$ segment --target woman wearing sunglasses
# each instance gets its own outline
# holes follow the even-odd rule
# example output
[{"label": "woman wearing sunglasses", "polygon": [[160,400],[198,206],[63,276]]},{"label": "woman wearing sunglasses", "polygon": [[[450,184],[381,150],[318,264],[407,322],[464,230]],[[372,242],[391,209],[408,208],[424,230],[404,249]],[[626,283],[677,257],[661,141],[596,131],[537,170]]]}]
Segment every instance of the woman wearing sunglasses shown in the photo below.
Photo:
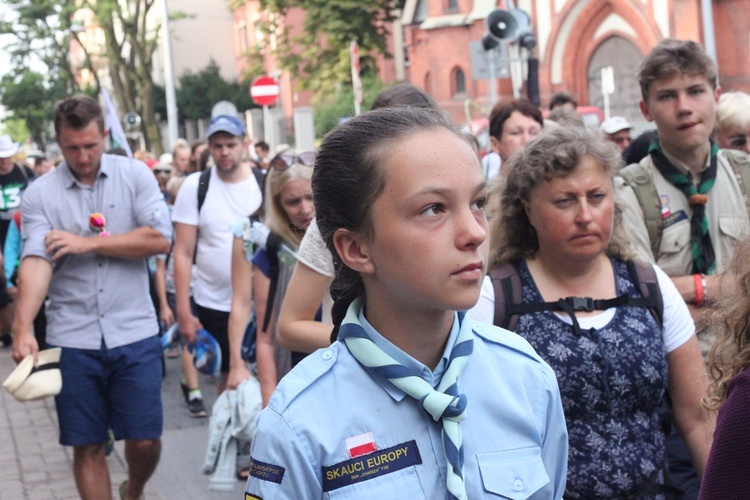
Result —
[{"label": "woman wearing sunglasses", "polygon": [[[276,255],[263,249],[254,250],[254,246],[249,240],[249,219],[236,227],[232,258],[232,279],[233,293],[229,327],[230,353],[230,369],[227,387],[233,389],[251,375],[240,353],[243,335],[254,304],[257,321],[257,336],[256,353],[258,377],[265,406],[280,378],[292,367],[292,354],[275,346],[275,313],[264,328],[267,304],[274,299],[281,301],[280,297],[269,296],[273,266]],[[265,218],[264,223],[277,240],[295,251],[314,216],[311,182],[315,155],[312,151],[294,155],[287,152],[277,155],[271,160],[265,183]],[[275,289],[285,289],[278,282]]]}]

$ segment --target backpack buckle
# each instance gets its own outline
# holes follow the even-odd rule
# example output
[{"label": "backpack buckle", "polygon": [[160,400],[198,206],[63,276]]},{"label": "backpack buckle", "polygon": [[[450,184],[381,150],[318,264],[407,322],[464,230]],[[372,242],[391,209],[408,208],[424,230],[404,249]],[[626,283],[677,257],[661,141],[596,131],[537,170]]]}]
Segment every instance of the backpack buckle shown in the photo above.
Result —
[{"label": "backpack buckle", "polygon": [[568,297],[563,300],[569,303],[574,311],[583,311],[590,312],[595,310],[594,299],[590,297]]}]

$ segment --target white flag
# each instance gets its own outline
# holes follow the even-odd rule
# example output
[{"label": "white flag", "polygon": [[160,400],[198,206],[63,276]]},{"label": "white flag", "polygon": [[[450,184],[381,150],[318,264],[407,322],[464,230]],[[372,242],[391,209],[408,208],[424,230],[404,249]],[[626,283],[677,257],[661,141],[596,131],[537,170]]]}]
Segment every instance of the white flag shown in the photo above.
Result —
[{"label": "white flag", "polygon": [[117,145],[114,147],[119,147],[123,149],[127,152],[128,157],[133,157],[133,155],[120,121],[116,108],[110,98],[108,91],[104,88],[102,88],[102,92],[104,99],[106,108],[105,115],[105,127],[109,130],[110,140]]}]

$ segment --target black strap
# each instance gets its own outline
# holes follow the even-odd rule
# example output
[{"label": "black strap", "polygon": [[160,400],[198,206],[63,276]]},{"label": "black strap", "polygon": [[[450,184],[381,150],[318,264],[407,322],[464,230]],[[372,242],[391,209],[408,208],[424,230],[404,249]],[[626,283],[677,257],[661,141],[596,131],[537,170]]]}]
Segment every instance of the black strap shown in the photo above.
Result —
[{"label": "black strap", "polygon": [[513,315],[507,314],[507,307],[511,304],[522,302],[522,286],[520,278],[513,265],[509,263],[503,265],[490,271],[489,275],[492,281],[495,292],[495,300],[494,325],[513,331],[518,321],[518,315]]},{"label": "black strap", "polygon": [[[200,212],[205,202],[209,186],[211,173],[211,167],[201,172],[199,179],[197,194],[198,226],[197,224],[198,232],[200,225]],[[193,264],[195,264],[197,255],[199,235],[196,232],[196,241],[193,259]]]},{"label": "black strap", "polygon": [[660,328],[663,326],[663,300],[655,271],[650,264],[627,260],[626,264],[632,280],[643,297],[634,297],[626,294],[610,299],[595,299],[588,297],[567,297],[554,302],[531,303],[523,303],[520,277],[512,264],[507,263],[489,272],[495,294],[495,311],[493,324],[514,331],[520,315],[533,312],[552,311],[561,311],[567,313],[571,318],[576,336],[582,334],[574,311],[587,311],[604,310],[614,307],[647,307],[656,320]]},{"label": "black strap", "polygon": [[281,236],[271,231],[266,242],[266,251],[269,263],[269,277],[270,281],[266,308],[263,325],[263,331],[267,331],[270,321],[272,313],[274,300],[278,283],[279,273],[279,265],[278,252],[283,241]]},{"label": "black strap", "polygon": [[200,174],[197,195],[197,203],[198,213],[200,213],[202,207],[205,201],[209,186],[211,173],[211,168],[205,170]]},{"label": "black strap", "polygon": [[651,264],[630,259],[626,263],[629,272],[632,280],[643,297],[648,299],[652,302],[648,307],[650,312],[656,321],[660,328],[663,328],[664,305],[663,298],[655,269]]},{"label": "black strap", "polygon": [[60,368],[60,363],[58,362],[54,362],[50,363],[47,363],[33,367],[29,374],[29,376],[30,376],[35,373],[47,370],[58,369]]}]

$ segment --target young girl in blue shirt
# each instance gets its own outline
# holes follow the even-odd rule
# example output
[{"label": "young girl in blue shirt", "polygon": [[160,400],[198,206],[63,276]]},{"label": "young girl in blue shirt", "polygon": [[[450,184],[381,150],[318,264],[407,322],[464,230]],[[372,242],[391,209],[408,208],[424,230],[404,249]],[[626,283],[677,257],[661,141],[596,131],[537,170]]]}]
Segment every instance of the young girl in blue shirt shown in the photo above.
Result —
[{"label": "young girl in blue shirt", "polygon": [[365,113],[336,128],[324,140],[317,154],[312,184],[317,219],[321,234],[334,257],[335,276],[331,286],[335,343],[311,355],[284,377],[258,421],[245,499],[277,498],[561,498],[565,488],[567,436],[558,387],[553,372],[522,338],[499,328],[471,322],[464,314],[478,299],[488,256],[487,222],[484,209],[488,191],[478,161],[468,141],[437,112],[410,108],[392,108]]}]

